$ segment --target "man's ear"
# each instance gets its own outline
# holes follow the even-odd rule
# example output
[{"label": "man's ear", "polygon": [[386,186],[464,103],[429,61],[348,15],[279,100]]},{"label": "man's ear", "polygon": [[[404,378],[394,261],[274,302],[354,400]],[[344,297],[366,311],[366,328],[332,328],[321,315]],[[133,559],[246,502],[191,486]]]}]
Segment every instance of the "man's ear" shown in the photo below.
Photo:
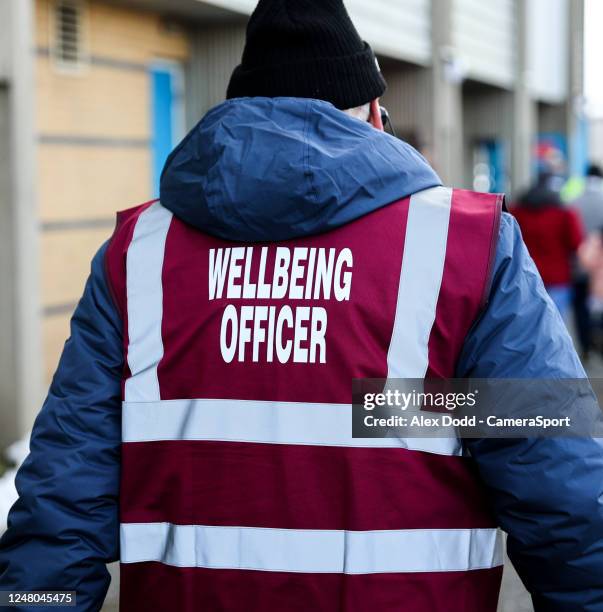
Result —
[{"label": "man's ear", "polygon": [[384,129],[383,123],[381,117],[380,107],[379,102],[379,98],[378,98],[371,101],[370,106],[370,110],[369,121],[374,128],[383,131]]}]

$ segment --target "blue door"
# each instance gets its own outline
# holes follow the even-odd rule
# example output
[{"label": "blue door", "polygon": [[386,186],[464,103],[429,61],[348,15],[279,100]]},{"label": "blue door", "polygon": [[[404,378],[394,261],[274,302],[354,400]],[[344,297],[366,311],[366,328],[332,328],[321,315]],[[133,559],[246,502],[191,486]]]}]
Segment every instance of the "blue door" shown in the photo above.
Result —
[{"label": "blue door", "polygon": [[159,185],[162,169],[169,154],[183,135],[183,127],[181,119],[183,114],[182,71],[178,65],[159,64],[151,68],[150,75],[151,84],[152,156],[152,168],[153,194],[156,198],[159,193]]}]

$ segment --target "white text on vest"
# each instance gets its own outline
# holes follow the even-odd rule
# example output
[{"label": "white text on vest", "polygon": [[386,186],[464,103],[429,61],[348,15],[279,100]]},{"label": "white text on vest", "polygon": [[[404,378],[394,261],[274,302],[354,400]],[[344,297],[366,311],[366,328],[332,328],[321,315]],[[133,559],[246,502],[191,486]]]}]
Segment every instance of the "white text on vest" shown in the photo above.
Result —
[{"label": "white text on vest", "polygon": [[[263,360],[267,362],[326,363],[327,309],[323,306],[311,305],[312,301],[346,301],[350,299],[353,259],[351,249],[293,247],[233,247],[209,250],[209,276],[208,280],[209,300],[254,300],[254,305],[228,303],[223,312],[220,335],[220,350],[225,362],[252,360],[256,362]],[[295,306],[291,304],[265,305],[260,300],[305,301],[305,305]]]}]

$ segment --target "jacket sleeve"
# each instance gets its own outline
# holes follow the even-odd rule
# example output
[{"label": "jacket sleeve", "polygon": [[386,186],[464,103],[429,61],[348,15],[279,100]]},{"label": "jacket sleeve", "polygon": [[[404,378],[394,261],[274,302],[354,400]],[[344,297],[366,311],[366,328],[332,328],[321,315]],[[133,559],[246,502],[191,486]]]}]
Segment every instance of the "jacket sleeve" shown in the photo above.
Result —
[{"label": "jacket sleeve", "polygon": [[66,344],[43,407],[35,422],[31,437],[30,453],[15,477],[19,498],[9,513],[7,530],[0,540],[0,590],[77,590],[77,610],[97,610],[101,608],[110,580],[105,564],[117,560],[119,553],[118,499],[120,446],[121,380],[123,361],[121,321],[109,292],[104,271],[105,244],[94,258],[90,277],[71,321],[71,335]]},{"label": "jacket sleeve", "polygon": [[[603,610],[603,446],[597,438],[565,438],[495,439],[465,440],[466,446],[476,462],[481,476],[491,496],[500,525],[508,534],[508,554],[530,593],[537,611],[586,612]],[[586,376],[561,317],[549,298],[533,262],[529,256],[516,223],[508,214],[503,215],[488,305],[466,339],[458,370],[458,376],[481,378],[582,378]]]}]

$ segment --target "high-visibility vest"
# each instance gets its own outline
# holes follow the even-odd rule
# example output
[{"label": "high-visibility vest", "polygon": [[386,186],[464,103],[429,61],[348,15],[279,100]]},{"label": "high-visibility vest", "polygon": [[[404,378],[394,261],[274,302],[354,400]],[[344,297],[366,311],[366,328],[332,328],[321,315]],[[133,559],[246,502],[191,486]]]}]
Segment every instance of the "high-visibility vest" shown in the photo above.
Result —
[{"label": "high-visibility vest", "polygon": [[500,535],[470,458],[463,455],[461,443],[453,438],[352,438],[351,379],[452,377],[465,338],[484,305],[497,237],[501,197],[439,187],[416,193],[329,232],[276,243],[234,243],[210,236],[182,222],[157,201],[121,213],[107,255],[107,273],[124,323],[123,433],[121,499],[121,607],[129,612],[143,610],[279,612],[336,611],[482,612],[496,609],[503,562]]}]

